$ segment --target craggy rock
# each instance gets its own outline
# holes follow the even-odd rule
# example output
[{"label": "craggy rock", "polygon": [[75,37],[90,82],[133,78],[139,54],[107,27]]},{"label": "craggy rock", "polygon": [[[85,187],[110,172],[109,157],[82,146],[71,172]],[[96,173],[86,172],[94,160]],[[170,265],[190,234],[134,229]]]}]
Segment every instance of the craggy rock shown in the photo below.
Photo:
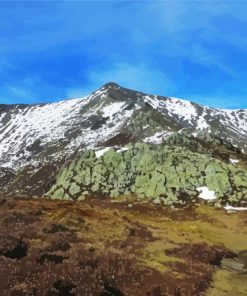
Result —
[{"label": "craggy rock", "polygon": [[206,154],[197,153],[181,147],[173,147],[165,145],[158,145],[154,146],[143,143],[136,143],[125,146],[126,150],[119,152],[112,149],[104,153],[101,157],[97,158],[93,150],[88,150],[80,155],[66,167],[63,167],[57,177],[56,183],[51,188],[46,195],[53,199],[82,199],[87,196],[98,194],[109,196],[113,198],[123,195],[134,195],[141,199],[151,199],[158,203],[169,205],[193,201],[199,194],[196,188],[205,186],[214,191],[217,198],[217,203],[242,203],[246,202],[247,190],[247,171],[213,158]]}]

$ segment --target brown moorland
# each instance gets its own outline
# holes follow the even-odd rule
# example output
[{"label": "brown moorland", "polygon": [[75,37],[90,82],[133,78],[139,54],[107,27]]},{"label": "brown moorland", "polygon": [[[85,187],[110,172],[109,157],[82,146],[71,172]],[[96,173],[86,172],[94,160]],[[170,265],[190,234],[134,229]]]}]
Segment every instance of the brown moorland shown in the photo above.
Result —
[{"label": "brown moorland", "polygon": [[245,212],[229,213],[222,209],[216,209],[204,204],[196,204],[177,209],[169,209],[149,203],[103,200],[91,199],[80,202],[54,201],[43,199],[32,199],[0,198],[0,279],[1,295],[102,295],[151,295],[156,296],[163,295],[186,296],[200,295],[217,296],[240,296],[247,295],[247,226],[247,216]]}]

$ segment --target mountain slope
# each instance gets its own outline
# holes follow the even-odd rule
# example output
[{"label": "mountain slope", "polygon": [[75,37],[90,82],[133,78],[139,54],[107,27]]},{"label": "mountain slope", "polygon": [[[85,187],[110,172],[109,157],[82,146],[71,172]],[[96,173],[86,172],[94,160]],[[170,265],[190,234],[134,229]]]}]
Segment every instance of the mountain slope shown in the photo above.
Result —
[{"label": "mountain slope", "polygon": [[104,146],[105,142],[113,138],[112,143],[114,143],[114,136],[118,136],[118,143],[127,138],[129,142],[133,141],[142,140],[149,142],[159,143],[170,134],[183,128],[189,128],[193,131],[206,130],[220,137],[246,153],[247,149],[247,110],[222,110],[205,107],[188,101],[172,98],[149,95],[123,88],[113,83],[109,83],[87,97],[58,102],[50,104],[28,105],[0,105],[0,167],[9,167],[16,170],[28,164],[37,165],[41,162],[58,160],[68,157],[77,150],[89,147]]},{"label": "mountain slope", "polygon": [[[214,109],[179,99],[153,96],[126,89],[111,82],[87,97],[50,104],[30,105],[0,105],[0,282],[2,295],[181,295],[246,295],[246,269],[247,265],[246,238],[246,214],[243,210],[247,210],[247,189],[246,110],[227,111]],[[232,215],[224,210],[230,211],[242,210]]]}]

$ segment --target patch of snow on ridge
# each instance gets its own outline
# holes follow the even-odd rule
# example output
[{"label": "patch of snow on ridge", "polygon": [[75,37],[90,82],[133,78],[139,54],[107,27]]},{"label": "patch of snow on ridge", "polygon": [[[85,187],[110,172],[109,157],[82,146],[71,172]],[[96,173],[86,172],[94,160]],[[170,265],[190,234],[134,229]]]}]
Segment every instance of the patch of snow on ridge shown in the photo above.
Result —
[{"label": "patch of snow on ridge", "polygon": [[[8,157],[8,161],[1,165],[13,167],[16,160],[15,157],[23,148],[32,144],[37,139],[42,139],[42,143],[54,141],[63,138],[73,117],[79,113],[80,108],[89,102],[89,97],[81,98],[63,101],[49,104],[28,106],[24,108],[14,108],[8,112],[3,112],[0,123],[0,141],[1,145],[0,154],[0,159],[4,159],[7,153]],[[4,122],[5,118],[9,120],[6,125]],[[28,157],[28,153],[26,150],[26,154]]]},{"label": "patch of snow on ridge", "polygon": [[203,130],[208,128],[209,126],[209,124],[208,124],[203,116],[200,116],[198,120],[197,121],[197,129]]},{"label": "patch of snow on ridge", "polygon": [[[119,112],[113,112],[114,116],[112,116],[111,120],[107,122],[107,124],[96,130],[90,130],[90,132],[86,131],[81,133],[81,139],[79,136],[79,141],[86,143],[88,147],[92,148],[96,146],[99,142],[104,141],[105,141],[116,134],[117,134],[122,125],[131,117],[134,111],[135,110],[127,110],[123,108],[121,108]],[[111,104],[110,105],[106,107],[109,107],[107,110],[110,109]],[[87,120],[88,117],[85,117],[84,120]],[[123,105],[122,101],[120,105]],[[117,109],[112,108],[115,110]]]},{"label": "patch of snow on ridge", "polygon": [[179,99],[173,97],[169,97],[166,101],[163,102],[164,108],[165,106],[168,110],[170,114],[171,113],[178,116],[184,120],[189,121],[191,124],[193,119],[197,116],[197,112],[195,108],[191,102],[185,100]]},{"label": "patch of snow on ridge", "polygon": [[100,110],[103,112],[104,117],[110,117],[110,121],[112,121],[114,114],[118,113],[126,103],[127,102],[116,102],[109,105],[105,106]]},{"label": "patch of snow on ridge", "polygon": [[247,110],[245,109],[228,110],[224,109],[225,110],[219,110],[219,112],[225,116],[227,124],[234,126],[237,129],[244,135],[246,135],[247,133]]},{"label": "patch of snow on ridge", "polygon": [[229,206],[225,206],[224,208],[225,210],[229,210],[240,211],[247,210],[247,207],[237,207]]},{"label": "patch of snow on ridge", "polygon": [[95,151],[96,157],[98,158],[102,156],[103,154],[104,156],[104,152],[105,153],[111,149],[111,147],[105,147],[105,148]]},{"label": "patch of snow on ridge", "polygon": [[145,102],[151,105],[154,109],[158,109],[160,105],[160,103],[158,99],[156,98],[154,98],[150,96],[146,95],[145,97],[144,95],[144,102]]},{"label": "patch of snow on ridge", "polygon": [[115,151],[118,153],[119,153],[123,151],[127,151],[129,149],[126,147],[121,147],[117,150]]},{"label": "patch of snow on ridge", "polygon": [[167,97],[166,99],[161,101],[160,106],[164,109],[162,110],[167,110],[169,116],[171,116],[179,121],[181,119],[188,125],[196,129],[200,130],[204,130],[210,127],[209,122],[205,119],[209,116],[208,115],[209,110],[213,117],[214,116],[218,115],[222,111],[211,108],[196,104],[199,108],[199,110],[198,111],[194,103],[186,100],[173,97]]},{"label": "patch of snow on ridge", "polygon": [[215,192],[213,191],[211,191],[207,188],[209,187],[204,186],[202,187],[197,188],[198,192],[199,190],[199,195],[198,197],[203,199],[206,200],[213,200],[217,198],[215,195]]},{"label": "patch of snow on ridge", "polygon": [[233,164],[234,165],[238,163],[240,161],[237,159],[233,159],[229,158],[229,159],[232,165]]},{"label": "patch of snow on ridge", "polygon": [[145,138],[143,141],[147,143],[159,144],[163,142],[166,138],[172,134],[174,132],[162,131],[161,132],[157,132],[152,136]]}]

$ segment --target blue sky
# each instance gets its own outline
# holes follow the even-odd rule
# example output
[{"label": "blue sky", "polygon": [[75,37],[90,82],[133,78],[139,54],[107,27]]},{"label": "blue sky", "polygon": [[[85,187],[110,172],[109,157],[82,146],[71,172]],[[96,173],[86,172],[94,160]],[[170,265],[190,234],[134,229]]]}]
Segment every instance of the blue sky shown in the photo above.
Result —
[{"label": "blue sky", "polygon": [[247,108],[247,37],[247,1],[158,1],[152,0],[138,1],[25,1],[0,1],[0,103],[30,103],[54,101],[66,98],[81,97],[98,88],[106,82],[113,81],[123,86],[154,94],[179,97],[215,107],[230,108]]}]

